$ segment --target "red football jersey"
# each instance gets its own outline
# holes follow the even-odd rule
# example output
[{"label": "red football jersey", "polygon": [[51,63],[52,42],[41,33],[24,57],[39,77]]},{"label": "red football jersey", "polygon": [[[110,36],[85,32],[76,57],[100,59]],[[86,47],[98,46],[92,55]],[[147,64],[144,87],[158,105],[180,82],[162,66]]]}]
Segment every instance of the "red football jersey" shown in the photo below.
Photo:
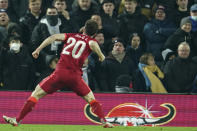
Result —
[{"label": "red football jersey", "polygon": [[82,73],[81,69],[85,60],[89,55],[91,52],[91,50],[89,46],[89,41],[92,40],[96,41],[95,39],[90,37],[90,36],[84,34],[72,33],[65,33],[65,43],[63,47],[63,49],[61,53],[60,59],[56,67],[56,70],[61,69],[68,69],[73,70],[77,72]]}]

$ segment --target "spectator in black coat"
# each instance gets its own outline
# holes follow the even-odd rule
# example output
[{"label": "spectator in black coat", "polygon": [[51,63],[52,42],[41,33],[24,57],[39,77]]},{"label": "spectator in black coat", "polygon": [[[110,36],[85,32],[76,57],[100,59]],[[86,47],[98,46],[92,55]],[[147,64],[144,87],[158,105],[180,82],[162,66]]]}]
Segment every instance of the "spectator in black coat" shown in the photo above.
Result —
[{"label": "spectator in black coat", "polygon": [[[121,4],[121,0],[113,0],[113,2],[115,6],[114,12],[115,14],[113,15],[117,16],[119,12],[119,8]],[[102,4],[104,0],[91,0],[97,2],[99,6],[102,6]]]},{"label": "spectator in black coat", "polygon": [[1,71],[0,72],[1,76],[3,80],[4,89],[11,90],[27,90],[32,89],[33,84],[35,76],[34,78],[35,71],[34,73],[34,65],[31,57],[28,52],[27,48],[21,43],[20,38],[16,36],[12,36],[11,38],[10,36],[9,48],[7,51],[5,48],[1,54],[0,59],[1,63],[0,67]]},{"label": "spectator in black coat", "polygon": [[[35,27],[32,33],[31,41],[32,43],[32,51],[36,49],[46,38],[54,34],[63,33],[66,25],[63,24],[59,18],[58,15],[57,9],[54,7],[49,7],[47,10],[45,18],[41,19],[40,23]],[[41,53],[40,55],[42,55],[36,60],[35,61],[37,66],[37,71],[40,72],[44,69],[45,69],[46,65],[45,62],[44,62],[47,55],[57,55],[59,56],[62,49],[63,44],[60,42],[57,41],[53,43],[52,42],[51,46],[46,47]]]},{"label": "spectator in black coat", "polygon": [[7,29],[7,27],[11,22],[9,17],[5,10],[0,10],[0,31],[3,35],[4,38],[6,38],[8,34]]},{"label": "spectator in black coat", "polygon": [[164,68],[164,73],[165,73],[167,89],[169,93],[190,93],[192,90],[193,86],[193,82],[196,76],[197,72],[197,57],[192,57],[194,58],[189,57],[190,51],[189,43],[188,45],[186,42],[182,42],[178,47],[178,57],[175,58],[170,61],[167,62]]},{"label": "spectator in black coat", "polygon": [[162,55],[166,54],[172,51],[175,52],[177,51],[178,45],[182,42],[186,41],[190,46],[191,47],[191,51],[190,55],[193,55],[193,49],[195,48],[192,48],[193,46],[192,40],[193,38],[191,34],[192,24],[192,23],[189,17],[186,17],[182,19],[180,24],[180,28],[177,29],[167,40],[164,46],[164,51],[162,51]]},{"label": "spectator in black coat", "polygon": [[25,44],[27,44],[30,49],[31,45],[30,41],[32,33],[34,28],[39,22],[44,15],[44,12],[41,11],[41,0],[29,0],[29,10],[27,10],[26,14],[24,14],[26,15],[20,18],[20,22],[19,25],[21,26],[22,32],[25,36],[24,38],[25,42]]},{"label": "spectator in black coat", "polygon": [[192,50],[196,50],[192,53],[196,53],[193,55],[197,56],[197,41],[196,43],[197,39],[197,4],[195,4],[191,6],[190,11],[190,16],[189,17],[192,22],[192,29],[191,33],[192,33],[194,39],[192,41],[194,45],[192,48],[195,48]]},{"label": "spectator in black coat", "polygon": [[127,51],[130,57],[134,63],[135,67],[137,68],[139,61],[140,58],[144,51],[143,51],[141,43],[141,39],[139,35],[137,33],[133,33],[130,37],[130,44],[131,45],[127,46]]},{"label": "spectator in black coat", "polygon": [[24,42],[22,38],[23,38],[21,29],[18,24],[14,23],[15,22],[10,21],[9,17],[5,11],[6,10],[0,10],[0,31],[3,35],[2,44],[4,47],[5,48],[10,48],[8,47],[9,41],[9,37],[12,35],[16,35],[21,37],[21,41]]},{"label": "spectator in black coat", "polygon": [[[90,71],[89,76],[91,75],[92,78],[89,77],[89,85],[93,91],[103,91],[105,86],[105,84],[103,87],[103,83],[102,80],[103,74],[101,70],[101,62],[100,62],[98,57],[95,53],[91,53],[89,57],[88,58],[88,68]],[[101,50],[106,57],[106,54],[104,50],[104,46],[105,42],[104,44],[105,41],[103,33],[100,31],[96,34],[95,38],[98,42],[99,46],[101,49]]]},{"label": "spectator in black coat", "polygon": [[75,4],[72,8],[72,11],[70,12],[70,16],[72,20],[73,20],[75,24],[74,26],[75,30],[79,31],[85,24],[85,23],[93,14],[97,14],[99,12],[99,8],[98,8],[97,4],[96,4],[92,2],[90,1],[92,0],[77,0],[76,6]]},{"label": "spectator in black coat", "polygon": [[108,40],[112,39],[113,36],[117,36],[118,34],[119,26],[117,20],[117,18],[114,12],[115,6],[114,1],[112,0],[104,0],[102,3],[101,12],[101,16],[103,28],[104,31],[105,39]]},{"label": "spectator in black coat", "polygon": [[178,29],[180,26],[181,19],[190,15],[190,12],[188,6],[188,0],[176,0],[176,3],[178,7],[174,9],[174,11],[170,13],[171,17],[170,15],[171,18],[175,24]]},{"label": "spectator in black coat", "polygon": [[134,72],[135,68],[133,61],[129,58],[129,57],[125,50],[125,46],[123,41],[120,39],[119,39],[115,41],[114,44],[113,48],[111,52],[106,58],[102,64],[101,67],[103,71],[103,73],[105,77],[103,79],[105,80],[106,86],[104,89],[104,91],[107,91],[114,92],[115,90],[116,79],[121,75],[125,74],[131,76],[131,78]]},{"label": "spectator in black coat", "polygon": [[[134,33],[138,33],[139,37],[140,36],[142,43],[144,43],[144,39],[143,34],[144,25],[148,22],[148,18],[145,15],[141,14],[141,12],[139,8],[135,8],[137,7],[137,0],[125,0],[124,6],[125,10],[122,14],[120,14],[118,18],[120,25],[119,36],[126,42],[130,41],[129,40],[129,36]],[[142,44],[143,48],[145,48],[144,45],[143,46]]]},{"label": "spectator in black coat", "polygon": [[16,22],[18,22],[18,18],[19,19],[17,15],[16,16],[16,12],[13,12],[13,9],[9,7],[11,6],[10,0],[9,1],[7,0],[0,0],[0,9],[1,9],[5,10],[11,20],[11,21]]},{"label": "spectator in black coat", "polygon": [[18,0],[20,1],[16,0],[8,0],[9,2],[8,11],[10,11],[10,14],[8,15],[12,15],[10,17],[12,21],[18,23],[20,18],[25,15],[25,14],[28,9],[28,0]]},{"label": "spectator in black coat", "polygon": [[67,7],[66,0],[54,0],[53,3],[54,7],[56,7],[58,11],[59,17],[60,18],[62,23],[65,25],[66,25],[64,30],[65,32],[66,33],[77,32],[77,30],[74,30],[74,26],[73,28],[74,24],[73,25],[74,21],[70,18],[70,14],[67,10]]}]

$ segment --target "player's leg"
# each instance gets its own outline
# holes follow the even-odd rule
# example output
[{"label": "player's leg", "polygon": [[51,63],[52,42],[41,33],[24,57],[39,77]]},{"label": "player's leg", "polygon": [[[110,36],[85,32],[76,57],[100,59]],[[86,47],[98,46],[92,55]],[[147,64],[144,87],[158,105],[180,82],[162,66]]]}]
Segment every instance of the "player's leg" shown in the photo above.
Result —
[{"label": "player's leg", "polygon": [[65,86],[67,86],[73,90],[78,96],[80,96],[87,101],[90,105],[93,113],[97,115],[99,117],[105,128],[109,128],[113,127],[113,125],[107,122],[106,121],[105,116],[104,118],[104,113],[101,105],[95,98],[93,93],[89,87],[84,81],[81,77],[82,76],[77,76],[75,75],[74,77],[70,76],[71,78],[71,79],[67,85]]},{"label": "player's leg", "polygon": [[62,85],[59,79],[58,74],[57,72],[53,72],[51,75],[41,81],[37,86],[35,90],[36,91],[33,91],[31,95],[26,102],[23,107],[21,111],[17,117],[18,118],[12,118],[4,116],[3,117],[5,121],[13,125],[13,126],[17,126],[20,121],[30,112],[32,111],[35,105],[39,99],[48,94],[51,94],[55,92],[60,89],[61,89]]},{"label": "player's leg", "polygon": [[101,105],[98,101],[96,101],[94,96],[91,90],[81,77],[81,76],[78,78],[73,78],[74,81],[71,82],[74,83],[70,86],[73,86],[72,89],[77,95],[82,97],[84,99],[89,103],[92,109],[92,112],[96,114],[101,120],[101,121],[105,121],[104,115]]},{"label": "player's leg", "polygon": [[86,95],[82,97],[86,100],[86,103],[87,101],[90,105],[93,113],[94,113],[101,119],[101,123],[103,120],[104,122],[107,120],[105,120],[103,111],[102,106],[95,98],[92,91],[91,91]]},{"label": "player's leg", "polygon": [[36,89],[32,92],[31,96],[28,98],[23,107],[21,111],[17,117],[15,118],[4,116],[3,117],[6,122],[14,126],[18,126],[18,122],[19,124],[20,122],[28,113],[32,111],[35,105],[39,99],[48,94],[38,85],[37,85]]},{"label": "player's leg", "polygon": [[107,122],[104,115],[103,109],[101,104],[96,100],[92,91],[91,91],[86,95],[82,97],[90,104],[93,114],[94,113],[99,117],[105,128],[112,128],[113,126],[113,125]]},{"label": "player's leg", "polygon": [[30,112],[32,111],[39,99],[45,96],[46,95],[48,94],[38,85],[37,85],[36,89],[33,91],[31,95],[27,100],[18,116],[17,115],[16,121],[19,122]]}]

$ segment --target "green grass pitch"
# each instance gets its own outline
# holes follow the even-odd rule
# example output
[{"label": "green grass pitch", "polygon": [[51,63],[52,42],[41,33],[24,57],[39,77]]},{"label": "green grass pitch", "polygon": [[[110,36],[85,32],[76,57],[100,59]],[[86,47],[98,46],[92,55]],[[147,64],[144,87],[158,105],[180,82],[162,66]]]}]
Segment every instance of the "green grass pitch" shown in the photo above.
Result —
[{"label": "green grass pitch", "polygon": [[120,126],[112,128],[103,128],[102,126],[78,125],[37,125],[25,124],[21,125],[18,127],[12,127],[11,125],[5,124],[0,124],[0,131],[197,131],[197,127],[126,127]]}]

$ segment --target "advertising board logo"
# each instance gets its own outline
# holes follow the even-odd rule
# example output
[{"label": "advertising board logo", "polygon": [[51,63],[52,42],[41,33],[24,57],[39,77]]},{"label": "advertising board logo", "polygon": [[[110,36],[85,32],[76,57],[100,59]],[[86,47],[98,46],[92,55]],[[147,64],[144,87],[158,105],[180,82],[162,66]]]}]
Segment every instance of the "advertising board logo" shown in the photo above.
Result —
[{"label": "advertising board logo", "polygon": [[[175,106],[170,103],[166,103],[159,105],[162,107],[166,108],[168,111],[169,112],[165,115],[158,117],[154,117],[153,113],[160,112],[162,111],[150,111],[150,109],[151,107],[148,108],[147,106],[145,107],[141,105],[134,103],[123,103],[125,104],[121,104],[113,108],[106,116],[106,120],[116,126],[122,125],[120,126],[154,126],[163,125],[173,120],[176,115],[176,110]],[[95,123],[101,124],[100,120],[91,110],[91,108],[89,104],[86,104],[84,110],[85,116],[91,121]]]}]

